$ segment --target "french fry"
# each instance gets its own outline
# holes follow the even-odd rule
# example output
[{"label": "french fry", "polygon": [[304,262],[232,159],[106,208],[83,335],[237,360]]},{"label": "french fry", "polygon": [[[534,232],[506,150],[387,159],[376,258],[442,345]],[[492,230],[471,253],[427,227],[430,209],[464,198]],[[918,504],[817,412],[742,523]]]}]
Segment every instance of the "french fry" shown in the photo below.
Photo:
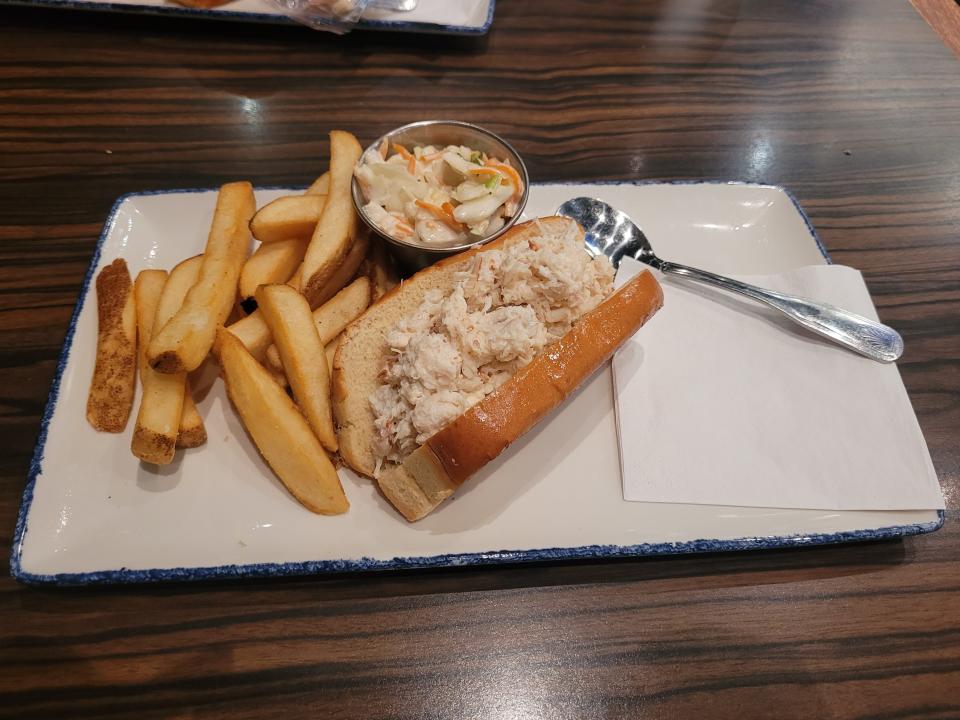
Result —
[{"label": "french fry", "polygon": [[[181,262],[171,271],[159,300],[155,322],[160,326],[170,320],[181,307],[188,291],[196,284],[203,261],[203,255],[197,255]],[[207,436],[204,424],[192,396],[189,380],[187,377],[184,383],[184,398],[176,446],[182,448],[198,447],[206,442]]]},{"label": "french fry", "polygon": [[217,328],[227,319],[235,301],[239,276],[248,253],[250,240],[248,227],[255,210],[255,202],[252,186],[247,182],[225,184],[220,191],[197,282],[188,292],[179,311],[153,335],[147,354],[151,365],[161,372],[172,373],[193,371],[202,363],[213,345]]},{"label": "french fry", "polygon": [[[362,314],[370,304],[371,296],[371,282],[365,275],[356,279],[326,303],[313,311],[312,318],[321,343],[325,345],[338,336],[347,325]],[[267,366],[274,371],[284,370],[285,366],[282,362],[281,355],[275,343],[266,350],[265,357]]]},{"label": "french fry", "polygon": [[302,275],[303,267],[302,263],[301,263],[286,284],[297,289],[299,288]]},{"label": "french fry", "polygon": [[207,440],[205,425],[193,398],[189,377],[184,386],[184,399],[176,446],[182,448],[194,448],[205,444]]},{"label": "french fry", "polygon": [[174,456],[183,406],[185,373],[165,374],[157,372],[146,361],[146,346],[149,342],[156,321],[159,301],[168,277],[165,270],[143,270],[137,277],[134,288],[137,310],[138,335],[141,339],[140,362],[140,372],[142,387],[141,401],[131,442],[131,452],[145,462],[156,464],[169,464]]},{"label": "french fry", "polygon": [[[272,342],[269,329],[260,312],[256,309],[253,313],[227,326],[226,329],[240,340],[251,354],[259,361],[263,361],[266,350]],[[287,283],[295,289],[299,288],[302,269],[302,263]],[[219,342],[215,341],[213,352],[219,358]],[[282,380],[278,380],[282,387],[286,387],[285,376]]]},{"label": "french fry", "polygon": [[89,390],[86,413],[89,424],[99,431],[118,433],[124,430],[132,407],[137,374],[137,339],[135,302],[130,275],[125,260],[118,258],[101,270],[96,280],[98,332],[95,367]]},{"label": "french fry", "polygon": [[[246,349],[258,362],[263,360],[266,351],[272,342],[272,337],[268,327],[260,311],[256,310],[246,317],[225,327],[225,332],[237,338]],[[213,350],[215,356],[219,358],[221,353],[221,341],[224,334],[218,333]]]},{"label": "french fry", "polygon": [[348,511],[349,505],[335,468],[306,420],[284,390],[272,379],[268,371],[248,352],[237,338],[223,328],[219,328],[220,361],[228,394],[244,425],[262,455],[281,481],[296,499],[311,511],[322,514],[338,514]]},{"label": "french fry", "polygon": [[[269,328],[259,312],[255,311],[245,318],[228,326],[226,330],[238,338],[252,355],[259,361],[263,360],[266,351],[272,342]],[[361,233],[357,238],[346,259],[318,296],[317,304],[310,307],[322,304],[328,300],[346,285],[355,275],[368,250],[369,244],[369,234]],[[287,284],[298,288],[301,270],[299,269]],[[214,353],[219,356],[219,346],[215,344]]]},{"label": "french fry", "polygon": [[326,200],[326,195],[310,194],[308,195],[283,196],[267,204],[257,211],[250,223],[250,231],[256,239],[263,243],[271,243],[293,239],[310,241],[323,210]]},{"label": "french fry", "polygon": [[[243,267],[243,271],[240,275],[240,297],[252,297],[259,285],[268,285],[280,282],[286,282],[296,288],[300,288],[300,275],[293,275],[293,269],[300,268],[309,243],[323,207],[322,203],[314,216],[308,232],[299,240],[280,240],[261,244]],[[309,186],[304,195],[322,196],[325,203],[330,184],[330,173],[324,173]],[[252,225],[257,222],[257,215],[253,215]],[[270,219],[261,217],[261,222]],[[289,265],[294,268],[287,272]],[[291,260],[296,257],[296,261]]]},{"label": "french fry", "polygon": [[332,408],[330,400],[330,379],[325,355],[324,344],[319,336],[307,301],[297,290],[285,285],[264,285],[257,289],[256,297],[257,303],[270,329],[280,355],[284,372],[293,392],[294,397],[324,448],[332,452],[337,451],[337,440],[334,428]]},{"label": "french fry", "polygon": [[153,319],[163,324],[168,322],[180,309],[188,292],[196,283],[199,278],[204,256],[199,254],[182,261],[171,270],[156,306],[157,316]]},{"label": "french fry", "polygon": [[317,308],[332,298],[352,280],[356,277],[361,264],[369,251],[370,241],[370,235],[366,232],[360,232],[354,241],[352,246],[343,262],[314,297],[306,296],[312,308]]},{"label": "french fry", "polygon": [[304,261],[301,290],[313,307],[321,304],[318,298],[333,275],[343,263],[359,231],[359,221],[352,202],[351,187],[354,166],[362,154],[362,147],[351,133],[333,130],[330,134],[331,160],[329,174],[329,190],[324,208],[312,236]]},{"label": "french fry", "polygon": [[160,269],[148,269],[140,272],[134,283],[134,297],[135,301],[137,330],[139,340],[138,347],[138,365],[140,380],[144,384],[150,366],[146,361],[146,352],[152,330],[159,298],[168,279],[167,271]]},{"label": "french fry", "polygon": [[332,377],[333,369],[333,365],[336,351],[340,341],[341,336],[339,335],[325,345],[325,352],[328,368],[328,372]]},{"label": "french fry", "polygon": [[281,371],[275,371],[271,368],[266,368],[275,382],[282,388],[286,389],[289,384],[286,375]]},{"label": "french fry", "polygon": [[239,294],[242,299],[252,297],[260,285],[287,282],[301,264],[305,254],[308,240],[291,239],[274,242],[262,243],[246,261],[241,272],[239,283]]},{"label": "french fry", "polygon": [[305,192],[306,195],[327,195],[329,191],[329,172],[325,172],[313,182]]},{"label": "french fry", "polygon": [[272,373],[282,372],[283,370],[282,360],[275,342],[273,342],[267,349],[264,355],[263,362],[265,366]]}]

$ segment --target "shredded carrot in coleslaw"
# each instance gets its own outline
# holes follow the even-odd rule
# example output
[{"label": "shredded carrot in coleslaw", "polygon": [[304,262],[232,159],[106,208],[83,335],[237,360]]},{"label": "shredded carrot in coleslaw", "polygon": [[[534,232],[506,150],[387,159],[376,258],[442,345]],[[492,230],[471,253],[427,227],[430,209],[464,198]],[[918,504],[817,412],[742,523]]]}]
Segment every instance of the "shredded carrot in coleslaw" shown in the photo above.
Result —
[{"label": "shredded carrot in coleslaw", "polygon": [[514,188],[514,197],[518,197],[522,195],[523,191],[523,182],[518,172],[513,167],[506,164],[487,160],[486,166],[507,175]]},{"label": "shredded carrot in coleslaw", "polygon": [[449,202],[445,203],[441,206],[436,205],[419,200],[414,203],[419,207],[431,213],[438,219],[447,224],[455,230],[462,231],[464,228],[463,224],[455,219],[453,213],[453,206]]}]

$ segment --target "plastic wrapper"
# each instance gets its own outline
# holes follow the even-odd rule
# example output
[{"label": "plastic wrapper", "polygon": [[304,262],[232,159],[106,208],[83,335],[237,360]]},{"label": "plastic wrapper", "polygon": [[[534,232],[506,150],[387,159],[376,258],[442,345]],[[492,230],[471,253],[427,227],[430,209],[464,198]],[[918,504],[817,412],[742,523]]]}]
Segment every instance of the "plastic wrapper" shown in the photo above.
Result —
[{"label": "plastic wrapper", "polygon": [[403,1],[397,0],[265,0],[273,7],[285,15],[314,29],[343,34],[353,29],[367,8],[408,9],[416,5],[416,1],[408,0]]}]

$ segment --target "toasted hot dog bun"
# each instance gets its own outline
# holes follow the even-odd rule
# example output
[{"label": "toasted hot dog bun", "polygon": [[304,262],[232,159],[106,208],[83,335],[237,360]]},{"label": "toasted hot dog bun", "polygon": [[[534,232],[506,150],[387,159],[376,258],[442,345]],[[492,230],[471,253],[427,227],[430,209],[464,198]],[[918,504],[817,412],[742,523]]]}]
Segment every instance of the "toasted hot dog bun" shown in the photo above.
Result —
[{"label": "toasted hot dog bun", "polygon": [[[410,521],[418,520],[433,510],[463,482],[556,407],[587,378],[662,305],[662,289],[650,273],[644,271],[579,320],[570,332],[548,347],[500,387],[435,434],[398,465],[392,465],[382,471],[376,481],[384,495]],[[373,478],[377,460],[374,415],[368,399],[380,384],[379,376],[389,351],[385,336],[402,318],[417,310],[428,291],[437,288],[447,294],[453,289],[455,273],[467,265],[475,254],[540,237],[550,233],[567,233],[571,221],[557,216],[520,224],[493,243],[441,261],[394,288],[345,330],[334,360],[333,389],[334,410],[339,428],[340,452],[345,462],[357,472]]]}]

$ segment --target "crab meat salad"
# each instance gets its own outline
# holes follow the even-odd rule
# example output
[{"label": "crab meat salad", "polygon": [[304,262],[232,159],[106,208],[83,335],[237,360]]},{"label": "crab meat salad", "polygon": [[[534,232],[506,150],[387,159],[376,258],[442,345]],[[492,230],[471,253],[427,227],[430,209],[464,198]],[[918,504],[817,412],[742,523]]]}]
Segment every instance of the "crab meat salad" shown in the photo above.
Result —
[{"label": "crab meat salad", "polygon": [[521,174],[507,162],[468,147],[451,145],[444,148],[432,146],[417,146],[410,150],[398,144],[390,145],[385,141],[365,152],[355,168],[354,173],[364,197],[364,213],[382,232],[402,242],[440,248],[467,244],[493,235],[517,213],[524,190]]},{"label": "crab meat salad", "polygon": [[380,375],[380,384],[369,399],[375,418],[378,457],[376,475],[384,462],[399,462],[424,441],[495,390],[548,345],[565,335],[583,315],[597,306],[612,293],[614,270],[606,257],[587,255],[575,226],[565,235],[553,235],[476,254],[465,268],[457,273],[452,291],[446,295],[437,290],[429,291],[416,311],[400,320],[385,337],[390,353]]}]

